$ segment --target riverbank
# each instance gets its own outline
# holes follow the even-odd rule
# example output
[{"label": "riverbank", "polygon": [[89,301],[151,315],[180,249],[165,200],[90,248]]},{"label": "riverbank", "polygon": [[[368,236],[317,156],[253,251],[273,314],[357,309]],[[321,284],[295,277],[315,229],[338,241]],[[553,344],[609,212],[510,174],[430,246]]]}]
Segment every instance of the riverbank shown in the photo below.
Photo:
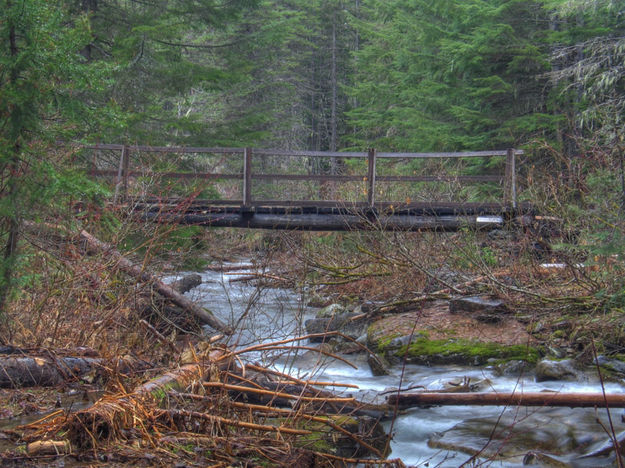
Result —
[{"label": "riverbank", "polygon": [[[302,234],[298,236],[300,250],[292,249],[293,255],[275,256],[272,265],[283,276],[307,285],[309,303],[323,306],[336,302],[351,309],[371,305],[376,311],[375,319],[387,318],[379,324],[382,329],[401,328],[401,335],[425,332],[432,341],[453,338],[507,345],[525,345],[539,349],[542,356],[560,359],[568,356],[589,364],[598,355],[608,355],[620,360],[620,350],[625,348],[624,310],[606,293],[611,281],[620,275],[621,264],[614,258],[571,256],[570,251],[553,248],[559,237],[551,238],[551,244],[531,233],[498,231],[489,233],[396,233]],[[377,341],[388,341],[396,337],[388,333]],[[473,305],[467,302],[472,298],[482,299]],[[493,300],[500,308],[488,305]],[[292,241],[286,245],[297,246],[297,242]]]}]

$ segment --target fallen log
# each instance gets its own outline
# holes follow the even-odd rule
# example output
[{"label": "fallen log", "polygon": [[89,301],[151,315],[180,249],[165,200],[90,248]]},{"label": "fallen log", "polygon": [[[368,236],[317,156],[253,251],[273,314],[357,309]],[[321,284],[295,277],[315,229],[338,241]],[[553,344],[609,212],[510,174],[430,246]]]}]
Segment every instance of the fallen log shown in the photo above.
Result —
[{"label": "fallen log", "polygon": [[575,407],[600,407],[625,408],[625,394],[581,393],[562,393],[542,392],[520,393],[497,393],[493,392],[481,393],[446,393],[438,392],[432,393],[424,392],[420,393],[391,394],[386,398],[389,405],[404,408],[416,406],[447,405],[504,406],[526,406]]},{"label": "fallen log", "polygon": [[[385,404],[379,405],[361,402],[352,396],[342,397],[332,392],[312,387],[310,382],[297,383],[292,381],[278,382],[258,376],[247,378],[231,373],[227,373],[228,379],[223,382],[208,382],[203,384],[205,388],[221,388],[229,391],[234,398],[244,395],[248,401],[256,401],[265,405],[282,407],[287,406],[298,407],[304,405],[318,412],[328,414],[347,414],[357,416],[367,416],[382,420],[392,415],[392,408]],[[241,382],[230,384],[233,379]]]},{"label": "fallen log", "polygon": [[136,360],[128,359],[109,360],[100,358],[67,356],[56,356],[50,355],[44,357],[40,356],[0,357],[0,388],[18,388],[36,386],[55,386],[63,383],[77,380],[93,371],[105,370],[114,368],[123,374],[142,366]]},{"label": "fallen log", "polygon": [[152,284],[154,288],[158,293],[186,311],[192,313],[204,323],[221,332],[229,335],[233,333],[233,330],[214,316],[212,312],[198,305],[178,292],[170,285],[164,283],[147,271],[141,266],[134,263],[123,255],[111,245],[101,241],[84,230],[80,231],[80,238],[86,242],[89,249],[98,253],[104,253],[109,255],[115,259],[117,265],[123,271],[135,278],[141,281]]},{"label": "fallen log", "polygon": [[237,264],[233,265],[209,265],[203,268],[206,270],[218,272],[223,272],[240,271],[249,270],[255,267],[253,264]]},{"label": "fallen log", "polygon": [[28,444],[26,450],[27,454],[30,456],[53,455],[63,455],[71,452],[71,446],[68,440],[55,441],[53,440],[47,440],[45,441],[36,441]]},{"label": "fallen log", "polygon": [[[197,322],[187,314],[183,314],[178,307],[168,306],[164,297],[154,294],[153,288],[150,287],[144,292],[136,297],[133,308],[139,316],[153,322],[152,318],[164,316],[163,324],[168,328],[172,323],[180,325],[186,328],[187,322]],[[202,281],[200,274],[190,274],[176,280],[168,285],[177,292],[183,294],[200,285]],[[163,341],[159,338],[160,332],[145,320],[141,319],[142,324],[162,342],[171,348],[172,343],[167,340]],[[161,325],[159,320],[154,324]]]}]

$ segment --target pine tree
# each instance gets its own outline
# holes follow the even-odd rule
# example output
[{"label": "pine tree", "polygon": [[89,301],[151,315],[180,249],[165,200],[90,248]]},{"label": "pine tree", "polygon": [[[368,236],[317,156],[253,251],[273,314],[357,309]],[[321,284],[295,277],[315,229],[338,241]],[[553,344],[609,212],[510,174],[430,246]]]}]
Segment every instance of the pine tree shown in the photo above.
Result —
[{"label": "pine tree", "polygon": [[551,15],[552,28],[549,35],[552,51],[551,61],[553,66],[550,76],[557,86],[554,98],[563,112],[568,114],[575,127],[563,129],[569,133],[601,135],[603,144],[615,144],[620,138],[625,119],[625,12],[621,3],[607,0],[593,1],[578,0],[572,1],[551,0],[543,2]]}]

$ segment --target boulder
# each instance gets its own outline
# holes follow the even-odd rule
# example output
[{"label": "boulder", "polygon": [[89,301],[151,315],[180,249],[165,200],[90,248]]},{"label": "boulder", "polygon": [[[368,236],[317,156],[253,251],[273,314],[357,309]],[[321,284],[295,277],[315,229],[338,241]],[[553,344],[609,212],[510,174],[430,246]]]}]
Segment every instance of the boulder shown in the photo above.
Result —
[{"label": "boulder", "polygon": [[597,363],[601,366],[605,368],[609,371],[620,376],[625,376],[625,362],[617,359],[612,359],[602,355],[597,356]]},{"label": "boulder", "polygon": [[348,309],[341,305],[336,303],[333,303],[319,310],[316,315],[317,318],[329,318],[334,316],[343,314],[348,312]]},{"label": "boulder", "polygon": [[[359,313],[347,312],[329,317],[317,318],[306,320],[305,324],[306,330],[308,334],[319,334],[337,331],[355,340],[362,336],[365,331],[366,322]],[[324,341],[324,337],[311,338],[311,342],[319,342]]]},{"label": "boulder", "polygon": [[528,375],[532,371],[533,365],[526,361],[520,360],[511,360],[506,362],[494,365],[493,370],[496,375],[501,376],[511,376],[518,377],[516,376]]},{"label": "boulder", "polygon": [[485,296],[469,296],[451,299],[449,303],[449,310],[451,314],[466,313],[478,313],[483,316],[488,315],[497,315],[509,312],[509,310],[502,300]]},{"label": "boulder", "polygon": [[558,361],[543,359],[536,365],[535,372],[535,377],[537,382],[550,381],[550,380],[561,381],[580,381],[587,380],[585,376],[578,368],[575,361],[569,359]]},{"label": "boulder", "polygon": [[389,369],[390,365],[385,358],[379,355],[373,354],[369,354],[367,358],[367,362],[370,368],[373,375],[376,376],[390,375]]}]

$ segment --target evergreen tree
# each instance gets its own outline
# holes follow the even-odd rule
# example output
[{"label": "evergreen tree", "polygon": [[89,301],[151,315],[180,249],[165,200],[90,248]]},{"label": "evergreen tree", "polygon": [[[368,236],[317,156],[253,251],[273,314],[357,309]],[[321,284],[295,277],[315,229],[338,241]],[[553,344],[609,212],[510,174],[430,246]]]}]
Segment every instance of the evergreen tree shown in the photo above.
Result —
[{"label": "evergreen tree", "polygon": [[548,63],[541,35],[544,12],[537,3],[514,0],[467,1],[463,2],[421,0],[416,1],[395,0],[391,2],[370,2],[366,14],[373,26],[362,31],[364,45],[358,55],[358,72],[351,92],[361,105],[350,113],[350,122],[357,129],[353,139],[355,145],[373,144],[378,147],[393,150],[443,150],[484,149],[515,145],[552,128],[554,119],[547,111],[544,93],[545,80],[542,76]]},{"label": "evergreen tree", "polygon": [[120,108],[127,117],[119,126],[117,132],[108,135],[108,139],[136,141],[153,144],[173,142],[191,144],[212,144],[225,142],[228,136],[216,132],[209,117],[217,111],[206,106],[208,96],[245,79],[244,69],[226,66],[221,55],[222,50],[253,39],[246,35],[229,38],[228,33],[243,11],[256,8],[257,0],[152,0],[125,2],[110,0],[91,0],[78,2],[75,8],[89,14],[93,37],[83,53],[90,60],[103,60],[116,66],[115,81],[106,98]]},{"label": "evergreen tree", "polygon": [[557,93],[555,97],[562,111],[569,115],[569,122],[573,125],[564,131],[581,136],[583,131],[587,135],[600,135],[604,144],[616,144],[622,136],[625,115],[625,11],[621,2],[606,0],[594,1],[578,0],[565,2],[561,0],[547,0],[545,6],[551,14],[552,27],[549,36],[552,46],[552,54],[551,59],[553,66],[550,76],[557,85]]},{"label": "evergreen tree", "polygon": [[68,14],[64,3],[45,0],[4,0],[0,27],[0,225],[2,229],[0,235],[4,248],[0,262],[0,314],[4,310],[15,278],[21,275],[18,247],[24,219],[45,215],[45,210],[70,194],[84,193],[91,186],[71,171],[45,156],[50,144],[59,138],[77,136],[92,129],[98,117],[88,105],[87,92],[92,95],[101,87],[102,75],[90,72],[80,53],[89,39],[87,23],[83,17],[72,18]]}]

